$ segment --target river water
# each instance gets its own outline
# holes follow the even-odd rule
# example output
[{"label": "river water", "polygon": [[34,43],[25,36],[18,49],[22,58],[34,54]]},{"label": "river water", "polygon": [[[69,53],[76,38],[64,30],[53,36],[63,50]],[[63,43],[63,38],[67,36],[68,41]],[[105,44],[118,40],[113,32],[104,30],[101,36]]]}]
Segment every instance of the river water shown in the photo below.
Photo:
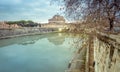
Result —
[{"label": "river water", "polygon": [[73,39],[75,39],[75,38],[72,34],[60,33],[52,33],[48,34],[39,35],[29,36],[19,37],[8,39],[6,39],[0,40],[0,72],[65,72],[66,68],[67,69],[69,62],[74,54],[74,51],[77,49],[72,45],[73,43]]}]

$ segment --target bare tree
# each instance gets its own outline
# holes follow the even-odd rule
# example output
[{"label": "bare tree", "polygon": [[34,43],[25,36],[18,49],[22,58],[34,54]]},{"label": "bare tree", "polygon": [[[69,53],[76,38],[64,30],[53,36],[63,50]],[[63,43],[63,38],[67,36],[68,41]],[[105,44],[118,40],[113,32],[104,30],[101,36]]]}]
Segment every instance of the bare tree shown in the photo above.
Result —
[{"label": "bare tree", "polygon": [[[109,29],[112,30],[113,28],[114,23],[115,23],[119,22],[120,18],[120,0],[58,0],[56,1],[63,2],[62,6],[64,3],[65,14],[71,18],[76,20],[79,19],[83,19],[87,22],[88,20],[92,22],[99,22],[99,23],[104,20],[108,21],[109,25]],[[52,0],[54,1],[56,0]]]}]

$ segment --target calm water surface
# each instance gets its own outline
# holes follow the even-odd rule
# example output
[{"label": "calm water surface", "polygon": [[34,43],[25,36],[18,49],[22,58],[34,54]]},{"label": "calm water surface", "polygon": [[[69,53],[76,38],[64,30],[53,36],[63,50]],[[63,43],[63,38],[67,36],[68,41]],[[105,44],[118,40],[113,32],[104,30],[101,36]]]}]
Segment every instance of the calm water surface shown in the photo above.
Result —
[{"label": "calm water surface", "polygon": [[65,72],[68,66],[68,64],[74,54],[75,49],[76,50],[72,45],[72,41],[74,38],[74,36],[70,34],[60,33],[51,33],[53,34],[36,35],[32,36],[16,37],[16,38],[0,40],[0,72]]}]

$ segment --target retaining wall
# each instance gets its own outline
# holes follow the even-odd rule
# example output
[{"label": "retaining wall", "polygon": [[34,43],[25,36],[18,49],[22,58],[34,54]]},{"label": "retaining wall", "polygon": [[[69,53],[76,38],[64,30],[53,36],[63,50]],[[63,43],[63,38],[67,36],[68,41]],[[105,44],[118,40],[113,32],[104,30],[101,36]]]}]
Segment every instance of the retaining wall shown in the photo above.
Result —
[{"label": "retaining wall", "polygon": [[94,40],[94,54],[95,68],[95,72],[120,72],[120,45],[117,41],[116,43],[116,40],[110,38],[105,36],[98,36],[100,37],[96,37]]},{"label": "retaining wall", "polygon": [[22,35],[26,35],[35,34],[45,33],[48,32],[46,33],[50,32],[57,31],[57,29],[49,28],[43,28],[29,27],[23,27],[23,28],[9,29],[0,29],[0,38],[3,38],[11,36],[15,36],[20,35],[18,36]]}]

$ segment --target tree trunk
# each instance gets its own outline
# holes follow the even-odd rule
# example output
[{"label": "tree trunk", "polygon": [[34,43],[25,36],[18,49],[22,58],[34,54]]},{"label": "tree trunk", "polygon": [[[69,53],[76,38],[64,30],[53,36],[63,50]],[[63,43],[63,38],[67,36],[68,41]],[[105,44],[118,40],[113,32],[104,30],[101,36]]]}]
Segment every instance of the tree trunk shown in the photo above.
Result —
[{"label": "tree trunk", "polygon": [[113,28],[114,20],[111,18],[109,18],[109,26],[110,24],[109,29],[112,30]]}]

